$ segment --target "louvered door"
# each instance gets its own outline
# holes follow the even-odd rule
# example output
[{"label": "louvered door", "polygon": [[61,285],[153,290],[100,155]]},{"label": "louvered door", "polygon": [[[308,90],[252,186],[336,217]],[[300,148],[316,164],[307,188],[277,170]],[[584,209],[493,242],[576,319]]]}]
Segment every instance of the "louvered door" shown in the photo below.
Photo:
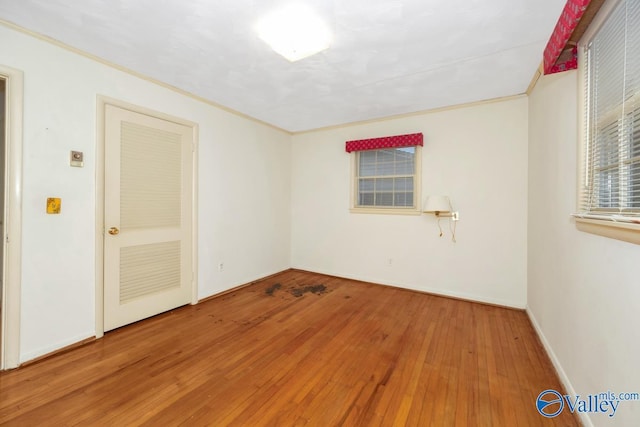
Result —
[{"label": "louvered door", "polygon": [[193,129],[183,125],[112,106],[105,105],[105,168],[104,307],[104,328],[107,331],[191,302],[191,257],[192,155]]}]

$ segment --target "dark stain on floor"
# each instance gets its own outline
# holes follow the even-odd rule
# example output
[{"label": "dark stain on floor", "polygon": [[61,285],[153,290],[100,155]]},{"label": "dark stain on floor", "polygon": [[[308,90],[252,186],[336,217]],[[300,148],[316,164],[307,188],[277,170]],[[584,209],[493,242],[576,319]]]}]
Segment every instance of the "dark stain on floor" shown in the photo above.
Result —
[{"label": "dark stain on floor", "polygon": [[295,297],[300,297],[307,293],[313,293],[317,295],[326,293],[327,289],[324,285],[320,284],[321,285],[314,285],[295,288],[290,289],[289,292]]},{"label": "dark stain on floor", "polygon": [[276,291],[280,289],[281,289],[282,285],[280,283],[276,283],[266,289],[265,292],[267,295],[272,296],[273,296]]},{"label": "dark stain on floor", "polygon": [[[320,295],[329,292],[328,288],[322,284],[316,285],[295,285],[288,288],[287,292],[296,298],[301,297],[305,294],[312,293],[316,295]],[[264,289],[265,294],[269,296],[274,296],[278,290],[282,289],[282,285],[280,283],[276,283]]]}]

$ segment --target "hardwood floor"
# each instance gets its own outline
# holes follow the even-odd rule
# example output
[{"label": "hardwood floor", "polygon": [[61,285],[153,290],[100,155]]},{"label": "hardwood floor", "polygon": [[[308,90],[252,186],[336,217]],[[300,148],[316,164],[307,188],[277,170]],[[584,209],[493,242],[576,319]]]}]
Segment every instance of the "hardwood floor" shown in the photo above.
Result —
[{"label": "hardwood floor", "polygon": [[106,334],[103,339],[16,370],[0,373],[0,424],[23,426],[99,425],[196,426],[342,426],[578,426],[577,420],[566,410],[554,419],[545,419],[535,410],[537,394],[548,388],[562,390],[556,375],[524,312],[299,271],[289,271],[197,305],[184,307]]}]

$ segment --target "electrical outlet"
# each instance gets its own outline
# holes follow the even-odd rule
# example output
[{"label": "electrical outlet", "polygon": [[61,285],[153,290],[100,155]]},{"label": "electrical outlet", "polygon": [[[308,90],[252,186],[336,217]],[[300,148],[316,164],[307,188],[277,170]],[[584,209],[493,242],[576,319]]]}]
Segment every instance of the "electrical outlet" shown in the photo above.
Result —
[{"label": "electrical outlet", "polygon": [[393,258],[388,258],[388,265],[390,268],[393,264]]},{"label": "electrical outlet", "polygon": [[223,271],[224,269],[224,263],[220,262],[218,265],[218,271]]}]

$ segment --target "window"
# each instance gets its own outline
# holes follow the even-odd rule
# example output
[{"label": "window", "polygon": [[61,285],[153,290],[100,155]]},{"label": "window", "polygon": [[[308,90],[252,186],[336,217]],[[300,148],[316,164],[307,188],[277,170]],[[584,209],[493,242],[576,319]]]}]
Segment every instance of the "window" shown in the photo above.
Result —
[{"label": "window", "polygon": [[419,170],[422,139],[422,134],[410,134],[397,136],[347,142],[347,152],[353,152],[353,184],[352,211],[359,212],[394,213],[419,213]]},{"label": "window", "polygon": [[357,159],[357,207],[391,207],[414,208],[414,188],[416,147],[407,147],[405,148],[396,148],[364,151],[356,153]]},{"label": "window", "polygon": [[612,8],[602,8],[601,13],[608,13],[602,23],[584,43],[582,66],[585,95],[584,110],[585,135],[580,198],[580,216],[597,220],[607,220],[625,223],[640,223],[640,2],[636,0],[621,0]]}]

